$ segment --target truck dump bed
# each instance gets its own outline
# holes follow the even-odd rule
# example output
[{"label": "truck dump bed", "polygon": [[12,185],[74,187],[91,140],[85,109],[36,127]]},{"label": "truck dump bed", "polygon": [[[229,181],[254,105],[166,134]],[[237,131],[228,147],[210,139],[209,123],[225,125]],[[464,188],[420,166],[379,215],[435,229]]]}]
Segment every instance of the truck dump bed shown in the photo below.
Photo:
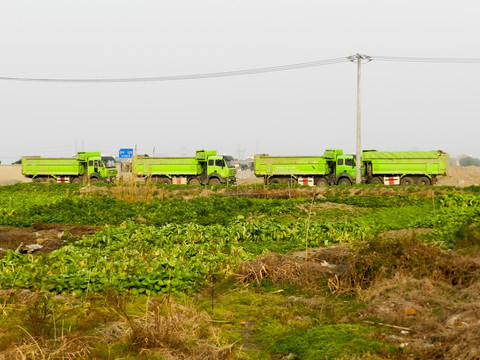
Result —
[{"label": "truck dump bed", "polygon": [[422,151],[416,152],[412,151],[396,152],[383,152],[366,150],[362,154],[362,162],[371,163],[372,169],[372,173],[380,175],[385,174],[417,174],[442,175],[446,174],[448,159],[448,155],[441,151]]},{"label": "truck dump bed", "polygon": [[39,156],[29,156],[25,157],[22,157],[22,174],[26,176],[49,175],[81,175],[84,173],[85,169],[84,165],[75,158],[43,158]]},{"label": "truck dump bed", "polygon": [[330,173],[331,169],[327,158],[320,156],[304,156],[300,157],[296,156],[271,156],[264,154],[254,156],[254,171],[256,176],[289,175],[325,175]]},{"label": "truck dump bed", "polygon": [[132,173],[136,176],[163,175],[200,175],[202,171],[202,166],[198,159],[194,157],[156,157],[138,156],[136,155],[132,157]]}]

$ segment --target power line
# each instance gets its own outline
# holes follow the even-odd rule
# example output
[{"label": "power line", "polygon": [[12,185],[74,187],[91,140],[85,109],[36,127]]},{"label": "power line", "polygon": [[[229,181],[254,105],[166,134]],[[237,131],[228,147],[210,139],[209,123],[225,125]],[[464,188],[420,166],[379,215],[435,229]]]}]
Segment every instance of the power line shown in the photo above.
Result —
[{"label": "power line", "polygon": [[374,61],[378,61],[401,62],[413,62],[434,63],[480,63],[480,58],[446,58],[424,57],[404,57],[382,56],[369,56],[369,58]]},{"label": "power line", "polygon": [[0,77],[0,80],[11,81],[44,82],[54,82],[58,83],[62,82],[75,83],[106,83],[129,82],[154,82],[167,81],[188,80],[214,78],[248,75],[266,73],[294,70],[298,69],[316,67],[336,64],[350,61],[345,57],[341,57],[316,61],[277,66],[242,70],[221,72],[207,73],[184,75],[149,77],[117,78],[91,78],[87,79],[57,78],[41,78],[19,77]]},{"label": "power line", "polygon": [[45,78],[23,77],[12,77],[0,76],[0,80],[7,81],[42,82],[69,83],[107,83],[130,82],[156,82],[203,79],[239,76],[267,73],[286,71],[323,66],[337,64],[345,62],[355,62],[359,60],[367,62],[373,61],[394,62],[410,62],[433,63],[480,63],[480,58],[447,58],[425,57],[407,57],[385,56],[376,56],[358,55],[300,63],[268,67],[231,71],[194,74],[166,76],[142,77],[120,78],[86,78],[82,79],[68,78]]}]

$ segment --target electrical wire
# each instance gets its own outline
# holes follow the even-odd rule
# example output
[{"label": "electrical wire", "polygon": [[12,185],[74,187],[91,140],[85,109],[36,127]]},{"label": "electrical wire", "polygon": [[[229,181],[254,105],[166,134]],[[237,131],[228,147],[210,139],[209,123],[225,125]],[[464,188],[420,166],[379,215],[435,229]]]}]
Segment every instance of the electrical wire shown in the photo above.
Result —
[{"label": "electrical wire", "polygon": [[480,63],[480,58],[446,58],[424,57],[404,57],[382,56],[368,56],[374,61],[378,61],[401,62],[412,62],[435,63]]},{"label": "electrical wire", "polygon": [[183,75],[149,77],[115,78],[89,78],[85,79],[61,78],[41,78],[19,77],[8,77],[0,76],[0,80],[9,81],[45,82],[67,83],[107,83],[130,82],[155,82],[168,81],[189,80],[227,77],[267,73],[285,71],[331,65],[349,61],[347,57],[341,57],[316,61],[277,66],[233,71]]},{"label": "electrical wire", "polygon": [[232,71],[181,75],[145,77],[117,78],[53,78],[15,77],[0,76],[0,80],[7,81],[42,82],[67,83],[108,83],[131,82],[154,82],[188,80],[216,78],[259,74],[286,71],[323,66],[337,64],[347,62],[357,62],[360,55],[360,61],[409,62],[436,63],[480,63],[480,58],[446,58],[424,57],[406,57],[384,56],[370,56],[357,54],[345,57],[327,59],[315,61],[285,65]]}]

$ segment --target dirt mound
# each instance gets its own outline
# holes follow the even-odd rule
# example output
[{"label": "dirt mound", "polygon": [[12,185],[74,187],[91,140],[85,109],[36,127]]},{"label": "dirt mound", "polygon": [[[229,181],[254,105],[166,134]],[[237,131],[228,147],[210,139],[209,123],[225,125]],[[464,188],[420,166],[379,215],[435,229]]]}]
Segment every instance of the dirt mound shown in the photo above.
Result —
[{"label": "dirt mound", "polygon": [[26,182],[31,182],[32,180],[23,176],[21,170],[21,165],[0,165],[0,185],[12,185],[17,183]]},{"label": "dirt mound", "polygon": [[34,250],[39,252],[48,253],[63,246],[68,242],[78,240],[84,235],[89,235],[94,233],[101,228],[97,226],[71,225],[47,224],[38,222],[30,228],[26,228],[4,227],[0,228],[0,249],[7,250],[15,250],[21,252],[29,252],[27,245],[41,245],[41,248]]},{"label": "dirt mound", "polygon": [[466,167],[454,166],[450,166],[447,171],[447,176],[439,178],[438,185],[442,186],[443,185],[464,187],[474,185],[480,185],[480,167],[472,166]]},{"label": "dirt mound", "polygon": [[237,178],[237,183],[240,185],[259,184],[263,184],[263,178],[261,177],[256,177],[253,171],[249,170],[245,170],[243,171],[238,171],[236,176]]}]

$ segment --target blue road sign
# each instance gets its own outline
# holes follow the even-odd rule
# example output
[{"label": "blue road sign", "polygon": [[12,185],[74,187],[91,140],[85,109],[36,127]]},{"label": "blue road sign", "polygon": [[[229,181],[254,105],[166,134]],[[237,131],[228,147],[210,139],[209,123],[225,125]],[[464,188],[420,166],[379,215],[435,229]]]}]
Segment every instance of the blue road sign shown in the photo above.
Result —
[{"label": "blue road sign", "polygon": [[132,158],[133,154],[133,149],[128,148],[124,148],[119,150],[119,158]]}]

